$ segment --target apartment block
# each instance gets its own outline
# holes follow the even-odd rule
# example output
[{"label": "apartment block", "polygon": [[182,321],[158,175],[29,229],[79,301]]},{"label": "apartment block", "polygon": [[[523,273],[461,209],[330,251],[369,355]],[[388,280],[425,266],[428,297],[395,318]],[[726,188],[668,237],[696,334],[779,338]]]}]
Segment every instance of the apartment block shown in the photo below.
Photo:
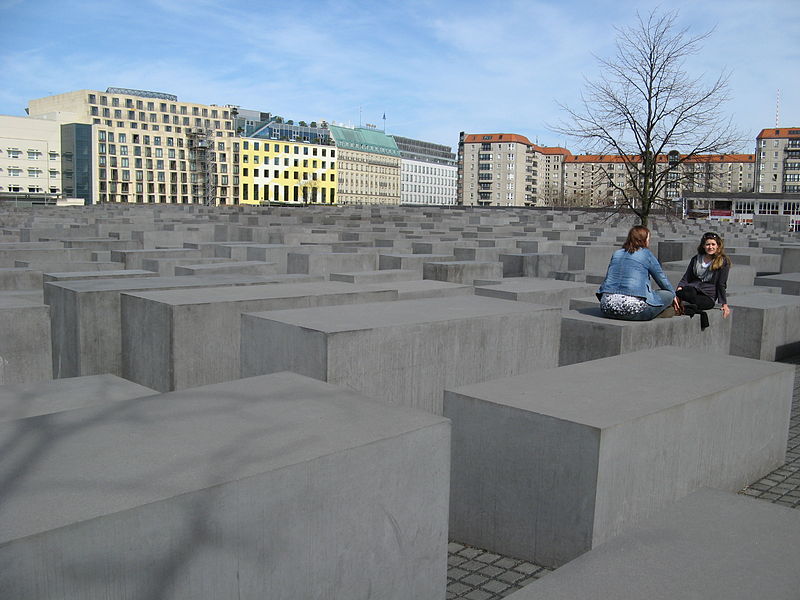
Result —
[{"label": "apartment block", "polygon": [[7,199],[29,198],[34,199],[56,198],[62,196],[63,188],[62,180],[64,176],[62,164],[61,133],[61,124],[58,120],[9,116],[0,116],[0,198]]},{"label": "apartment block", "polygon": [[[656,158],[660,171],[670,170],[661,197],[667,199],[676,199],[683,196],[688,192],[714,192],[737,193],[753,191],[755,156],[750,154],[700,155],[688,158],[673,152]],[[623,198],[623,190],[631,194],[629,169],[636,169],[636,158],[632,161],[620,155],[589,155],[585,154],[565,157],[563,167],[564,204],[568,206],[616,206]]]},{"label": "apartment block", "polygon": [[777,128],[763,129],[756,138],[756,166],[755,175],[756,191],[760,193],[800,193],[800,126],[791,128]]},{"label": "apartment block", "polygon": [[331,144],[318,144],[275,139],[247,138],[241,140],[241,193],[240,204],[332,204],[336,203],[337,173],[337,148]]},{"label": "apartment block", "polygon": [[492,206],[542,206],[559,204],[563,194],[562,183],[563,162],[571,154],[567,149],[555,147],[542,147],[529,141],[526,137],[518,134],[466,134],[462,132],[459,139],[458,158],[459,177],[458,182],[459,202],[465,205]]},{"label": "apartment block", "polygon": [[454,153],[449,146],[398,136],[390,136],[395,142],[401,154],[401,180],[400,203],[406,205],[434,205],[451,206],[456,204],[457,194],[457,167]]},{"label": "apartment block", "polygon": [[122,88],[108,88],[104,91],[82,90],[30,100],[27,111],[31,117],[42,117],[91,126],[91,202],[236,204],[240,201],[238,147],[233,122],[237,112],[237,107],[222,106],[183,102],[171,94]]},{"label": "apartment block", "polygon": [[342,204],[375,204],[396,205],[400,204],[400,151],[392,138],[377,130],[336,125],[328,126],[337,151],[338,184],[337,188],[338,202]]}]

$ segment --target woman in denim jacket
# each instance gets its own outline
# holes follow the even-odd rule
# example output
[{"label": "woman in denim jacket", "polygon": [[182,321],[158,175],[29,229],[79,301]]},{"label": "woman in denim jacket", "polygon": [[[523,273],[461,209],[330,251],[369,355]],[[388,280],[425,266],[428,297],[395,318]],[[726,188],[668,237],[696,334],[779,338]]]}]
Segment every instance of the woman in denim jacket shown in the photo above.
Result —
[{"label": "woman in denim jacket", "polygon": [[[597,293],[603,315],[615,319],[635,321],[645,321],[653,319],[665,310],[671,307],[675,294],[674,290],[657,259],[649,249],[650,233],[644,225],[631,228],[622,249],[616,251],[612,256],[605,279]],[[650,283],[651,275],[661,290],[652,290]]]}]

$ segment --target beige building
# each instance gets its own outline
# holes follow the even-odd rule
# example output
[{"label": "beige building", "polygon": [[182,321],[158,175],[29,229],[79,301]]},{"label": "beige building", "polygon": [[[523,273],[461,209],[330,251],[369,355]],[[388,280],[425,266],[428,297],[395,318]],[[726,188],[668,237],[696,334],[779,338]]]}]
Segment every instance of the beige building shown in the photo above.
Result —
[{"label": "beige building", "polygon": [[800,127],[794,128],[774,128],[762,130],[756,138],[756,170],[755,175],[756,193],[800,193]]},{"label": "beige building", "polygon": [[62,180],[61,122],[51,119],[9,116],[0,116],[0,197],[7,199],[21,198],[54,199],[63,195]]},{"label": "beige building", "polygon": [[240,198],[238,182],[238,146],[233,125],[236,108],[230,107],[182,102],[174,95],[121,88],[109,88],[104,92],[93,90],[81,90],[29,101],[28,112],[31,117],[50,117],[76,123],[91,125],[92,202],[181,203],[237,204]]},{"label": "beige building", "polygon": [[338,180],[337,193],[339,204],[369,204],[400,205],[400,192],[401,158],[399,149],[392,138],[376,130],[330,125],[331,136],[336,143]]},{"label": "beige building", "polygon": [[465,134],[461,132],[458,153],[459,177],[458,181],[459,203],[466,205],[489,206],[542,206],[559,204],[562,194],[562,181],[563,161],[572,154],[567,149],[542,147],[532,143],[524,136],[516,134]]},{"label": "beige building", "polygon": [[[722,155],[700,155],[684,160],[669,173],[661,197],[676,199],[688,192],[711,192],[740,193],[753,191],[755,156],[751,154],[726,154]],[[630,193],[628,169],[630,165],[623,157],[616,155],[574,155],[565,157],[563,165],[563,176],[564,204],[570,206],[614,206],[623,200],[623,188]],[[683,158],[676,153],[658,157],[658,164],[662,171]]]}]

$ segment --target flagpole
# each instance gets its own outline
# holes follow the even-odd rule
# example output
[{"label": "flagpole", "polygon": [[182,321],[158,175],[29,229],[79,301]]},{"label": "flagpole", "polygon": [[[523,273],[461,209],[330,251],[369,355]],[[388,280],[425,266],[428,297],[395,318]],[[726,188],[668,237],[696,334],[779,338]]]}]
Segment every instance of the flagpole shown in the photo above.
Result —
[{"label": "flagpole", "polygon": [[383,116],[383,133],[387,132],[386,131],[386,115],[384,111]]}]

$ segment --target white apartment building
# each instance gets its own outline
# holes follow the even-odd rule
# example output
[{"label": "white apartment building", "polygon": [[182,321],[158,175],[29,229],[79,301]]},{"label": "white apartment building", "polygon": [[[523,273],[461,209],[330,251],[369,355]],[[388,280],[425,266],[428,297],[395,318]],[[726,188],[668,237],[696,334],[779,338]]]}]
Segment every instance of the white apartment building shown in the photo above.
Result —
[{"label": "white apartment building", "polygon": [[0,119],[0,198],[8,199],[23,198],[55,198],[62,195],[62,176],[61,123],[56,120],[2,115]]},{"label": "white apartment building", "polygon": [[800,193],[800,126],[791,128],[772,128],[762,130],[756,138],[756,166],[755,175],[756,193]]},{"label": "white apartment building", "polygon": [[30,100],[27,113],[33,117],[57,117],[65,121],[91,126],[91,202],[177,203],[239,204],[238,160],[239,146],[233,126],[237,108],[182,102],[172,94],[109,87],[106,91],[82,90]]}]

